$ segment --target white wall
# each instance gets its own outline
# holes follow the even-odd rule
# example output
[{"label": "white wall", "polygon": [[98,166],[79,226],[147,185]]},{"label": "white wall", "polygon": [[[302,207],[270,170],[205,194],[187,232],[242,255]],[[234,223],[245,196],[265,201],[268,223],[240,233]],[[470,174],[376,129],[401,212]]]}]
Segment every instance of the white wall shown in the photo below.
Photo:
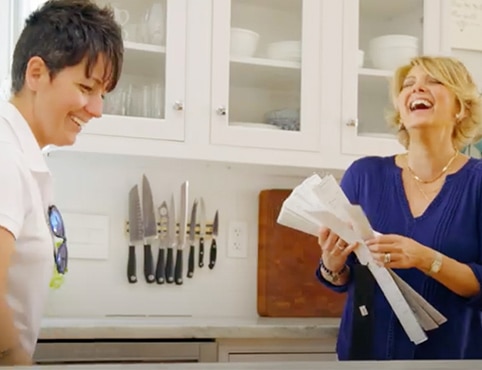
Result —
[{"label": "white wall", "polygon": [[[56,193],[56,203],[62,212],[102,215],[109,217],[110,230],[109,257],[103,260],[83,259],[71,259],[66,282],[59,290],[52,291],[47,311],[47,316],[136,315],[205,315],[228,316],[256,316],[257,240],[258,196],[260,190],[270,188],[288,188],[296,186],[303,178],[311,173],[291,175],[276,175],[282,171],[252,166],[236,167],[220,164],[111,156],[102,156],[62,152],[50,153],[48,161],[54,177]],[[179,207],[179,186],[185,179],[190,181],[190,205],[194,197],[204,196],[208,220],[212,220],[215,210],[220,209],[220,234],[218,240],[218,260],[215,269],[196,269],[193,279],[184,278],[183,286],[146,284],[142,272],[143,246],[137,248],[137,268],[139,283],[131,285],[127,283],[126,268],[128,241],[124,232],[124,226],[127,219],[127,197],[129,189],[136,183],[140,184],[144,172],[150,180],[156,206],[169,199],[172,191],[176,194],[176,206]],[[248,259],[233,259],[226,256],[227,229],[230,221],[248,221]],[[152,249],[157,257],[157,246]]]}]

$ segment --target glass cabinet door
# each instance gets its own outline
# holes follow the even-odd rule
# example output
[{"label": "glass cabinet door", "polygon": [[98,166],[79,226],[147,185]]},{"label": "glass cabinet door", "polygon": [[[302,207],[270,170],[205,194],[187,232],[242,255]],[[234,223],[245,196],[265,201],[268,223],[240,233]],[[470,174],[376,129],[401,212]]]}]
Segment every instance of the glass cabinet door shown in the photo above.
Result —
[{"label": "glass cabinet door", "polygon": [[316,147],[319,118],[306,96],[317,93],[319,70],[319,47],[321,6],[319,0],[213,0],[212,99],[212,141],[216,143],[289,149]]},{"label": "glass cabinet door", "polygon": [[115,18],[122,27],[125,50],[123,72],[117,88],[106,97],[103,117],[98,124],[91,125],[85,132],[115,136],[123,136],[184,141],[184,127],[185,67],[186,0],[118,0],[114,1],[98,0],[98,3],[110,3],[114,10]]},{"label": "glass cabinet door", "polygon": [[[184,140],[184,83],[178,81],[184,81],[185,49],[186,0],[118,0],[114,1],[104,0],[96,0],[99,5],[110,5],[114,12],[115,18],[122,28],[124,44],[124,64],[120,80],[115,90],[106,95],[102,118],[93,120],[84,128],[83,133],[113,136],[142,137],[152,139],[159,138],[177,140]],[[16,1],[10,0],[13,7],[14,18],[13,31],[15,41],[22,27],[25,17],[46,0],[24,0]]]},{"label": "glass cabinet door", "polygon": [[345,0],[344,4],[343,89],[343,108],[342,151],[347,154],[379,154],[383,155],[398,152],[401,148],[395,138],[395,127],[390,127],[386,120],[386,114],[392,107],[389,91],[389,81],[395,69],[408,62],[411,58],[421,54],[440,53],[441,1],[406,0],[397,2],[389,2],[381,0],[361,0],[357,1]]}]

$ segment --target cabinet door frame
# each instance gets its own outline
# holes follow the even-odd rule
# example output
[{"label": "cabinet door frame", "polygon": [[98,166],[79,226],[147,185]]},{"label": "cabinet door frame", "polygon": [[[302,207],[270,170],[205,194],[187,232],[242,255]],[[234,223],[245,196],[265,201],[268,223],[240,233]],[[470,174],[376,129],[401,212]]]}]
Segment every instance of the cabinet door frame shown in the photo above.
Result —
[{"label": "cabinet door frame", "polygon": [[[166,22],[166,41],[165,103],[165,118],[161,119],[111,115],[104,115],[100,118],[92,120],[82,133],[106,136],[181,141],[185,141],[185,127],[186,65],[187,55],[186,51],[187,39],[187,0],[166,0],[167,7]],[[176,102],[182,103],[180,107],[175,108]]]},{"label": "cabinet door frame", "polygon": [[[405,150],[395,137],[371,136],[359,136],[357,127],[358,119],[358,82],[357,49],[358,51],[360,1],[348,0],[343,0],[343,37],[342,80],[343,98],[341,104],[341,154],[364,156],[369,155],[389,156]],[[435,1],[423,1],[423,38],[422,53],[428,55],[437,55],[447,51],[447,32],[442,21],[446,16],[447,0]]]},{"label": "cabinet door frame", "polygon": [[[289,150],[312,151],[316,152],[320,150],[321,119],[320,104],[319,104],[321,77],[320,69],[322,4],[320,0],[303,0],[302,21],[301,106],[301,131],[267,130],[229,126],[229,92],[230,50],[231,0],[213,0],[212,52],[211,89],[211,131],[210,140],[211,144]],[[226,107],[226,114],[217,114],[218,108]]]}]

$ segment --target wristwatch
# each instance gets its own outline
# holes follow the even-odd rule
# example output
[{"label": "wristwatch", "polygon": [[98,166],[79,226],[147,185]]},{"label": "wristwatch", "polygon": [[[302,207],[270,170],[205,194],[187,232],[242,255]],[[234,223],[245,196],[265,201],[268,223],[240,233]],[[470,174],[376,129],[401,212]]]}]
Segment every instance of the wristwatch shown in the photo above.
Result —
[{"label": "wristwatch", "polygon": [[431,275],[435,274],[439,272],[442,266],[442,255],[440,252],[436,251],[435,250],[435,255],[434,259],[431,264],[430,268],[427,274],[430,275]]},{"label": "wristwatch", "polygon": [[344,274],[347,269],[347,265],[345,264],[342,268],[342,269],[336,272],[329,270],[324,264],[323,259],[320,259],[320,269],[324,272],[323,276],[328,282],[333,283],[337,282],[339,280],[340,276]]}]

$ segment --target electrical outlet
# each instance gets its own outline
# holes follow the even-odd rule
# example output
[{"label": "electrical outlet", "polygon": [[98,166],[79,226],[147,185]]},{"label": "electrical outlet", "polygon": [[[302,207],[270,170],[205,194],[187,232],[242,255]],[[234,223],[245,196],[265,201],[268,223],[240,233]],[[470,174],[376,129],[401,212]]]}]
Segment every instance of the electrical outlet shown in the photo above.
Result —
[{"label": "electrical outlet", "polygon": [[231,258],[247,258],[247,249],[248,231],[247,222],[239,221],[233,221],[229,223],[228,236],[228,241],[227,256]]}]

